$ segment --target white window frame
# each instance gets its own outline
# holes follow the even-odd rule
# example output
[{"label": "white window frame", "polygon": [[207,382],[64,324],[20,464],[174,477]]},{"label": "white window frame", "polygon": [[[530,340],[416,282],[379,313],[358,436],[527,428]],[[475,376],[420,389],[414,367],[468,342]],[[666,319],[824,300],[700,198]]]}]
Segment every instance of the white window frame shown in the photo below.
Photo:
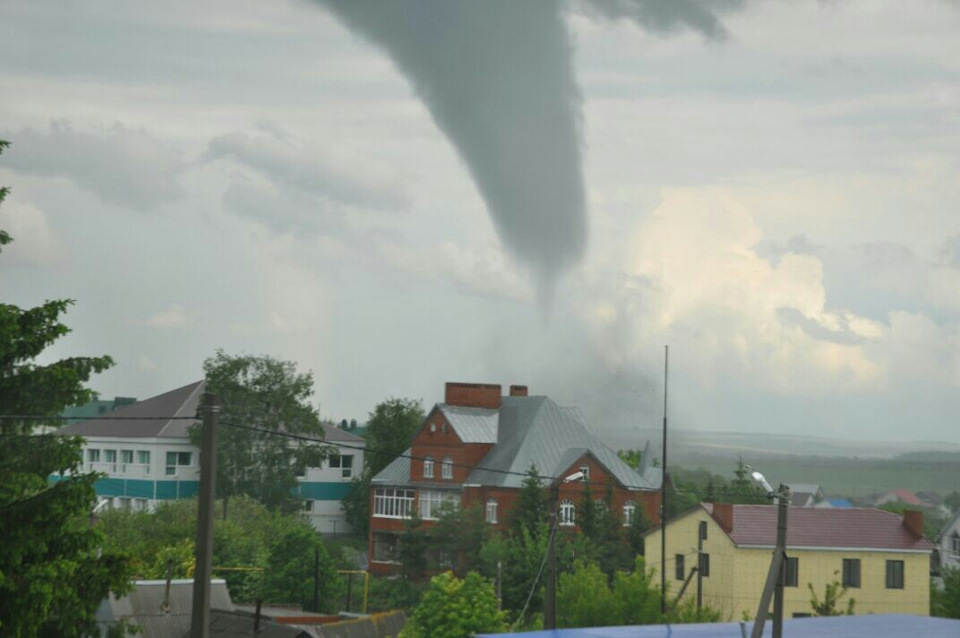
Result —
[{"label": "white window frame", "polygon": [[576,507],[574,503],[571,499],[565,499],[560,503],[559,510],[559,526],[571,527],[576,525]]},{"label": "white window frame", "polygon": [[637,505],[635,501],[629,500],[624,503],[622,508],[623,516],[623,526],[628,526],[632,524],[633,518],[636,514]]},{"label": "white window frame", "polygon": [[121,472],[126,474],[128,465],[133,465],[134,454],[132,449],[121,449],[119,455],[121,467]]},{"label": "white window frame", "polygon": [[314,509],[314,501],[309,499],[303,501],[301,507],[302,507],[302,511],[308,513],[312,513]]},{"label": "white window frame", "polygon": [[423,478],[434,478],[434,461],[432,456],[429,455],[424,458],[423,463]]},{"label": "white window frame", "polygon": [[[166,463],[165,476],[177,476],[180,467],[191,467],[193,464],[193,453],[185,451],[168,451],[166,455]],[[176,455],[175,460],[173,464],[170,463],[170,454]],[[187,463],[182,463],[183,455],[186,455]]]},{"label": "white window frame", "polygon": [[354,455],[350,454],[339,454],[329,458],[329,467],[333,469],[341,469],[341,478],[351,478],[352,476],[353,463]]},{"label": "white window frame", "polygon": [[144,468],[144,473],[149,475],[150,473],[151,450],[137,450],[137,456],[136,456],[138,464]]},{"label": "white window frame", "polygon": [[374,501],[374,517],[383,518],[406,519],[411,518],[413,513],[416,491],[411,489],[397,488],[375,488]]},{"label": "white window frame", "polygon": [[453,460],[449,457],[444,457],[442,461],[441,469],[442,473],[442,478],[445,480],[453,480]]},{"label": "white window frame", "polygon": [[88,448],[87,453],[88,467],[92,469],[92,465],[95,463],[99,463],[101,458],[100,449],[96,448]]},{"label": "white window frame", "polygon": [[582,482],[589,482],[590,478],[590,469],[588,465],[584,464],[579,467],[579,471],[584,475],[581,479]]},{"label": "white window frame", "polygon": [[487,500],[486,505],[486,522],[490,524],[498,524],[498,501],[492,498]]},{"label": "white window frame", "polygon": [[117,450],[113,449],[104,449],[104,463],[111,467],[111,472],[117,473]]},{"label": "white window frame", "polygon": [[420,490],[418,498],[418,514],[421,519],[426,520],[438,520],[440,511],[445,508],[454,509],[459,508],[459,494],[451,492],[427,490]]},{"label": "white window frame", "polygon": [[960,555],[960,534],[954,532],[951,538],[951,553],[955,555]]}]

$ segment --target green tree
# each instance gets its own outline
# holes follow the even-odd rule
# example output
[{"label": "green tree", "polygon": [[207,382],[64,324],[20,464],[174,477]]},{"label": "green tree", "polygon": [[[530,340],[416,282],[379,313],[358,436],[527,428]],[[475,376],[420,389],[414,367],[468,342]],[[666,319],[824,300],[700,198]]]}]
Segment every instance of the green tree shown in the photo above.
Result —
[{"label": "green tree", "polygon": [[618,571],[614,576],[612,588],[617,608],[617,617],[623,625],[637,625],[652,624],[660,622],[660,593],[655,583],[655,573],[653,569],[646,569],[643,556],[636,556],[632,572]]},{"label": "green tree", "polygon": [[531,465],[517,495],[510,521],[510,530],[515,538],[522,539],[535,536],[541,533],[549,519],[549,506],[544,491],[544,484],[535,465]]},{"label": "green tree", "polygon": [[577,560],[573,572],[560,574],[556,596],[557,604],[557,623],[559,627],[593,627],[623,624],[618,608],[618,603],[609,586],[607,577],[596,564]]},{"label": "green tree", "polygon": [[[495,633],[504,630],[503,615],[497,608],[497,600],[493,585],[475,572],[470,572],[462,581],[449,572],[432,577],[429,587],[412,616],[416,635],[433,638],[467,638],[478,633]],[[404,635],[409,635],[405,629]]]},{"label": "green tree", "polygon": [[623,449],[617,451],[618,457],[634,470],[638,470],[642,462],[642,451],[637,449],[621,450]]},{"label": "green tree", "polygon": [[[322,440],[323,428],[316,408],[308,402],[314,390],[312,373],[298,373],[294,363],[275,359],[269,356],[229,355],[219,349],[214,356],[203,363],[209,390],[220,394],[222,405],[217,447],[217,491],[223,505],[223,516],[227,517],[229,499],[237,495],[248,495],[270,508],[291,512],[298,508],[298,498],[294,492],[298,484],[297,477],[306,467],[319,465],[330,448],[321,444],[271,433],[282,432]],[[196,424],[191,430],[191,439],[199,445],[201,428]],[[252,431],[249,426],[265,431]]]},{"label": "green tree", "polygon": [[[7,636],[49,635],[76,636],[96,630],[95,611],[108,592],[123,593],[128,589],[129,566],[125,557],[111,552],[97,553],[102,534],[89,524],[89,515],[96,501],[95,474],[82,474],[82,442],[79,438],[34,434],[37,420],[0,418],[0,610],[0,634]],[[113,363],[110,357],[75,357],[41,365],[35,361],[50,344],[71,331],[58,319],[74,301],[56,299],[34,308],[24,309],[0,302],[0,405],[6,415],[57,416],[65,407],[90,401],[93,392],[84,386],[92,374],[108,369]],[[0,247],[13,241],[9,234],[0,230]],[[1,188],[0,203],[10,191]],[[0,140],[0,153],[10,145]]]},{"label": "green tree", "polygon": [[419,581],[425,578],[428,565],[427,560],[427,551],[430,546],[430,540],[419,516],[404,521],[404,530],[398,540],[397,558],[401,565],[401,569],[405,578],[410,581]]},{"label": "green tree", "polygon": [[960,569],[945,567],[942,571],[942,587],[931,582],[930,611],[932,616],[960,619]]},{"label": "green tree", "polygon": [[808,588],[811,594],[811,607],[815,616],[826,616],[853,615],[855,606],[855,599],[852,598],[848,599],[845,611],[840,610],[838,606],[841,600],[848,593],[848,588],[842,586],[838,579],[839,572],[835,570],[833,581],[825,586],[824,595],[822,601],[819,597],[812,584],[808,582]]},{"label": "green tree", "polygon": [[[317,612],[331,613],[335,611],[340,592],[343,588],[342,582],[319,534],[308,526],[290,526],[272,545],[264,574],[263,599],[275,603],[287,603],[300,604]],[[318,609],[312,609],[316,564],[319,568],[318,589]]]},{"label": "green tree", "polygon": [[455,575],[462,576],[471,571],[476,571],[482,568],[481,550],[489,534],[489,525],[485,520],[485,513],[482,504],[476,503],[469,508],[449,507],[442,507],[435,523],[428,533],[431,547],[437,550],[451,561]]},{"label": "green tree", "polygon": [[367,443],[363,470],[360,476],[351,482],[349,490],[342,503],[347,521],[356,536],[366,538],[369,533],[369,506],[371,479],[391,462],[408,448],[412,439],[421,426],[425,416],[421,401],[401,398],[390,398],[378,404],[369,415],[365,437]]}]

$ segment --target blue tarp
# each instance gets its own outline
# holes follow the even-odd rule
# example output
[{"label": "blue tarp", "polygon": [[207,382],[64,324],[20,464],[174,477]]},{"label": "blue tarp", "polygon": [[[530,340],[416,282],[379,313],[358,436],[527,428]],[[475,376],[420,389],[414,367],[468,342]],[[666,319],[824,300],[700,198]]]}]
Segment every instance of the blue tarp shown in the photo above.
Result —
[{"label": "blue tarp", "polygon": [[[790,638],[888,638],[911,636],[929,638],[960,638],[960,620],[904,615],[883,615],[823,617],[784,620],[784,635]],[[506,634],[498,634],[497,637],[509,636],[535,638],[698,638],[742,638],[740,623],[716,623],[712,624],[694,624],[580,628]],[[764,636],[772,636],[772,625],[769,620],[765,626]],[[746,635],[750,635],[753,623],[749,621],[746,625]]]}]

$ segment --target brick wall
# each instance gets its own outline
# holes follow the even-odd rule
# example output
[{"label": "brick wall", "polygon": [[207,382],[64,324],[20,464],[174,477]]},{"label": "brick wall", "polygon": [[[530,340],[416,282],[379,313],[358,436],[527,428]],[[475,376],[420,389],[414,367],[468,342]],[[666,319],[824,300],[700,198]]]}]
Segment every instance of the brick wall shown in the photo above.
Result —
[{"label": "brick wall", "polygon": [[499,409],[501,405],[501,386],[497,384],[483,384],[448,382],[445,386],[445,404],[466,407],[474,407],[490,409]]}]

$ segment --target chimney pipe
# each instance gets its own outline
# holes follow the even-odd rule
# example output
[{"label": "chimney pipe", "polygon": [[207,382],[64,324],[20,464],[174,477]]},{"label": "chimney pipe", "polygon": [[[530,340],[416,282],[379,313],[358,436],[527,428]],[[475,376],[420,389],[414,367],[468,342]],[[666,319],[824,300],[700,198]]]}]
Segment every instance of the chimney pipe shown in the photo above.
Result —
[{"label": "chimney pipe", "polygon": [[905,527],[918,537],[923,537],[923,515],[921,511],[915,510],[904,510],[903,514],[902,523]]},{"label": "chimney pipe", "polygon": [[528,397],[528,387],[525,385],[510,385],[510,397]]},{"label": "chimney pipe", "polygon": [[732,531],[733,527],[733,505],[728,503],[713,503],[713,518],[723,527],[726,532]]}]

